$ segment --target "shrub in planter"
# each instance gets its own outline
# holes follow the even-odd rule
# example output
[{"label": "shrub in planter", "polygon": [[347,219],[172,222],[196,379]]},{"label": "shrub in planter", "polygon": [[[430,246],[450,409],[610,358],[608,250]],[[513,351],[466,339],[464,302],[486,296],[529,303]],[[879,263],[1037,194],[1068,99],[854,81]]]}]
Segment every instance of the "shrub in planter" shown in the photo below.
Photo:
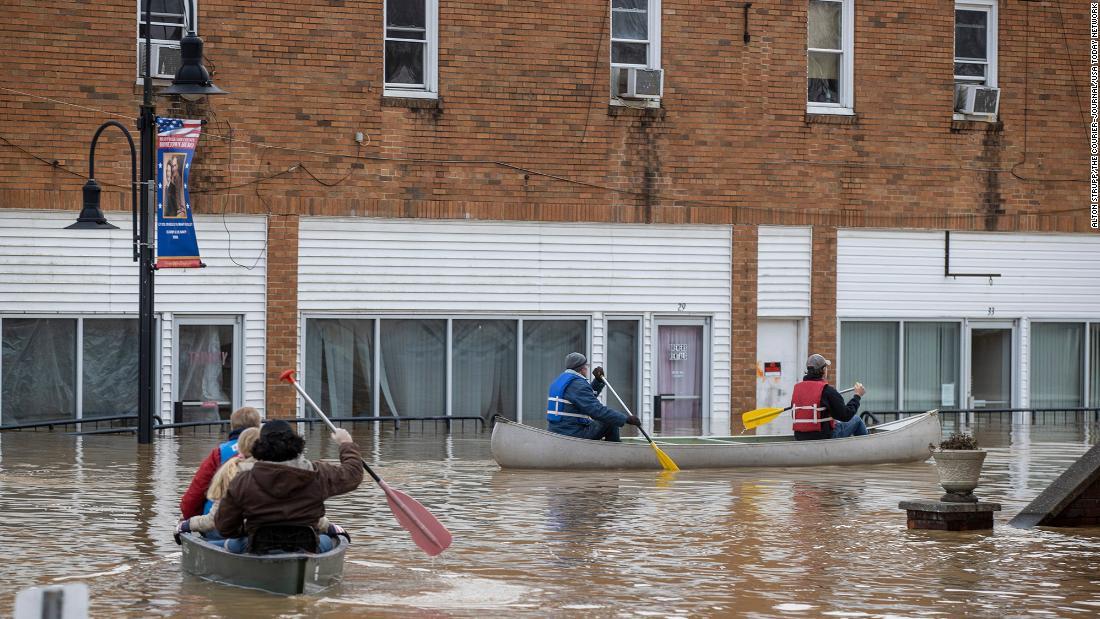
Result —
[{"label": "shrub in planter", "polygon": [[935,462],[941,485],[946,492],[940,501],[951,502],[978,502],[972,491],[978,486],[982,466],[987,452],[978,448],[976,440],[968,434],[955,433],[941,442],[937,450],[934,445],[930,445]]}]

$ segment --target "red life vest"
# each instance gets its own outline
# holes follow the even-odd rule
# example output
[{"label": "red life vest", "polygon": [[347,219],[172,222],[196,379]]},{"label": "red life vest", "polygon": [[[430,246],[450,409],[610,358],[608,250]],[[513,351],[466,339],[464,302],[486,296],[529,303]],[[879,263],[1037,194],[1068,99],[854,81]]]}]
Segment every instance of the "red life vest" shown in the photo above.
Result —
[{"label": "red life vest", "polygon": [[821,423],[830,422],[830,428],[834,428],[836,421],[827,415],[821,417],[821,413],[828,411],[825,406],[821,406],[821,398],[823,390],[827,384],[825,381],[803,381],[796,384],[793,391],[792,402],[793,432],[818,432],[822,430]]}]

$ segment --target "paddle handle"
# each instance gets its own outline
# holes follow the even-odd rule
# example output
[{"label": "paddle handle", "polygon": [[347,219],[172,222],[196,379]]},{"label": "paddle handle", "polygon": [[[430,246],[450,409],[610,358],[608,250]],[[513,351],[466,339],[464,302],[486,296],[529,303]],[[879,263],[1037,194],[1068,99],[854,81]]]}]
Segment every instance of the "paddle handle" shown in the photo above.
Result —
[{"label": "paddle handle", "polygon": [[[283,381],[290,383],[296,390],[320,417],[334,434],[337,429],[321,409],[294,378],[295,370],[285,370],[280,377]],[[370,467],[364,460],[362,463],[365,470],[373,479],[377,483],[381,484],[382,482],[380,478]]]},{"label": "paddle handle", "polygon": [[[612,386],[607,380],[605,374],[602,379],[608,388],[628,414],[633,415],[628,406],[618,394]],[[637,428],[649,443],[654,443],[652,439],[644,429],[639,425]]]}]

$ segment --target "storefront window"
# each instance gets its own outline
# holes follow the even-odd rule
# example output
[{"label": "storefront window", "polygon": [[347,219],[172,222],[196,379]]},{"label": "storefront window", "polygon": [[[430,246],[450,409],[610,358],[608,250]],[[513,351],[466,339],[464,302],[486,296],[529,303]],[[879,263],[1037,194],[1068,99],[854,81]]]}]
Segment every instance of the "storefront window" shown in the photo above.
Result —
[{"label": "storefront window", "polygon": [[[607,365],[608,379],[614,386],[618,394],[635,413],[640,409],[639,392],[639,369],[638,364],[640,347],[639,320],[609,320],[607,334]],[[606,400],[608,405],[617,410],[621,409],[621,404],[609,393]]]},{"label": "storefront window", "polygon": [[[307,321],[306,334],[306,358],[305,387],[326,413],[336,417],[373,416],[374,320],[330,319],[312,319]],[[313,410],[306,410],[306,416],[314,416]]]},{"label": "storefront window", "polygon": [[547,424],[545,415],[549,385],[563,370],[563,363],[566,355],[571,352],[587,353],[587,323],[582,320],[523,320],[523,422],[528,425],[545,428]]},{"label": "storefront window", "polygon": [[1089,357],[1090,379],[1089,386],[1090,390],[1089,407],[1100,407],[1100,323],[1095,323],[1090,326],[1090,340]]},{"label": "storefront window", "polygon": [[76,319],[4,318],[2,322],[2,371],[0,378],[0,399],[2,403],[0,422],[7,425],[59,419],[71,419],[76,417]]},{"label": "storefront window", "polygon": [[515,421],[516,416],[517,386],[516,366],[517,320],[492,320],[488,319],[462,320],[455,319],[452,325],[453,386],[452,415],[458,416],[479,415],[487,421],[494,415],[501,415]]},{"label": "storefront window", "polygon": [[1083,367],[1084,325],[1080,323],[1041,323],[1033,322],[1031,326],[1031,369],[1030,374],[1031,406],[1035,408],[1066,408],[1083,406]]},{"label": "storefront window", "polygon": [[960,324],[943,322],[906,322],[904,326],[905,335],[904,394],[903,407],[908,410],[946,409],[959,407],[959,366]]},{"label": "storefront window", "polygon": [[178,400],[183,402],[184,421],[195,421],[215,419],[228,419],[233,409],[235,350],[233,324],[191,323],[181,320],[178,325],[178,348],[177,353],[178,375]]},{"label": "storefront window", "polygon": [[138,406],[139,364],[139,330],[138,319],[84,319],[82,333],[83,356],[82,365],[82,418],[105,417],[137,413]]},{"label": "storefront window", "polygon": [[841,328],[840,373],[836,384],[838,389],[848,388],[858,381],[865,385],[867,392],[862,401],[861,410],[874,411],[886,411],[897,410],[898,376],[898,322],[856,322],[842,322]]},{"label": "storefront window", "polygon": [[381,363],[379,371],[380,414],[386,416],[413,417],[440,416],[446,415],[446,320],[430,319],[386,319],[381,321],[379,344],[381,348]]}]

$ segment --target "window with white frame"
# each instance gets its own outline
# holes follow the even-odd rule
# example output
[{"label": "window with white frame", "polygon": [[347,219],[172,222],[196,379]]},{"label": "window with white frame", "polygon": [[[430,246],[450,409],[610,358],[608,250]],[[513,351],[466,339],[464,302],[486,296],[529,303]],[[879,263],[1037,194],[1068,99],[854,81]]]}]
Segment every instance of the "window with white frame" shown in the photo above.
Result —
[{"label": "window with white frame", "polygon": [[561,373],[565,356],[570,352],[588,352],[589,319],[585,318],[523,318],[503,316],[409,317],[312,317],[305,320],[305,389],[317,395],[320,406],[337,417],[382,415],[400,417],[479,416],[487,421],[495,414],[544,428],[548,385]]},{"label": "window with white frame", "polygon": [[16,424],[65,419],[86,419],[136,414],[138,398],[138,321],[132,318],[34,317],[0,317],[0,424]]},{"label": "window with white frame", "polygon": [[384,95],[391,96],[433,97],[437,94],[438,0],[386,0],[384,18]]},{"label": "window with white frame", "polygon": [[1032,322],[1030,329],[1030,405],[1034,408],[1072,408],[1082,406],[1085,401],[1086,367],[1088,360],[1085,354],[1088,325],[1080,322]]},{"label": "window with white frame", "polygon": [[611,61],[613,66],[624,67],[653,68],[659,67],[659,27],[660,9],[659,0],[611,0]]},{"label": "window with white frame", "polygon": [[807,17],[807,74],[808,78],[807,111],[813,113],[851,114],[853,109],[854,90],[853,86],[854,64],[853,42],[854,0],[810,0]]},{"label": "window with white frame", "polygon": [[[190,28],[197,30],[197,0],[139,0],[137,4],[137,74],[140,79],[144,74],[145,38],[147,31],[150,39],[150,75],[155,78],[172,79],[181,64],[180,42]],[[146,19],[146,9],[150,11],[148,23]]]},{"label": "window with white frame", "polygon": [[956,2],[955,7],[955,38],[954,79],[957,84],[973,84],[993,87],[997,86],[997,0],[971,0],[967,2]]}]

